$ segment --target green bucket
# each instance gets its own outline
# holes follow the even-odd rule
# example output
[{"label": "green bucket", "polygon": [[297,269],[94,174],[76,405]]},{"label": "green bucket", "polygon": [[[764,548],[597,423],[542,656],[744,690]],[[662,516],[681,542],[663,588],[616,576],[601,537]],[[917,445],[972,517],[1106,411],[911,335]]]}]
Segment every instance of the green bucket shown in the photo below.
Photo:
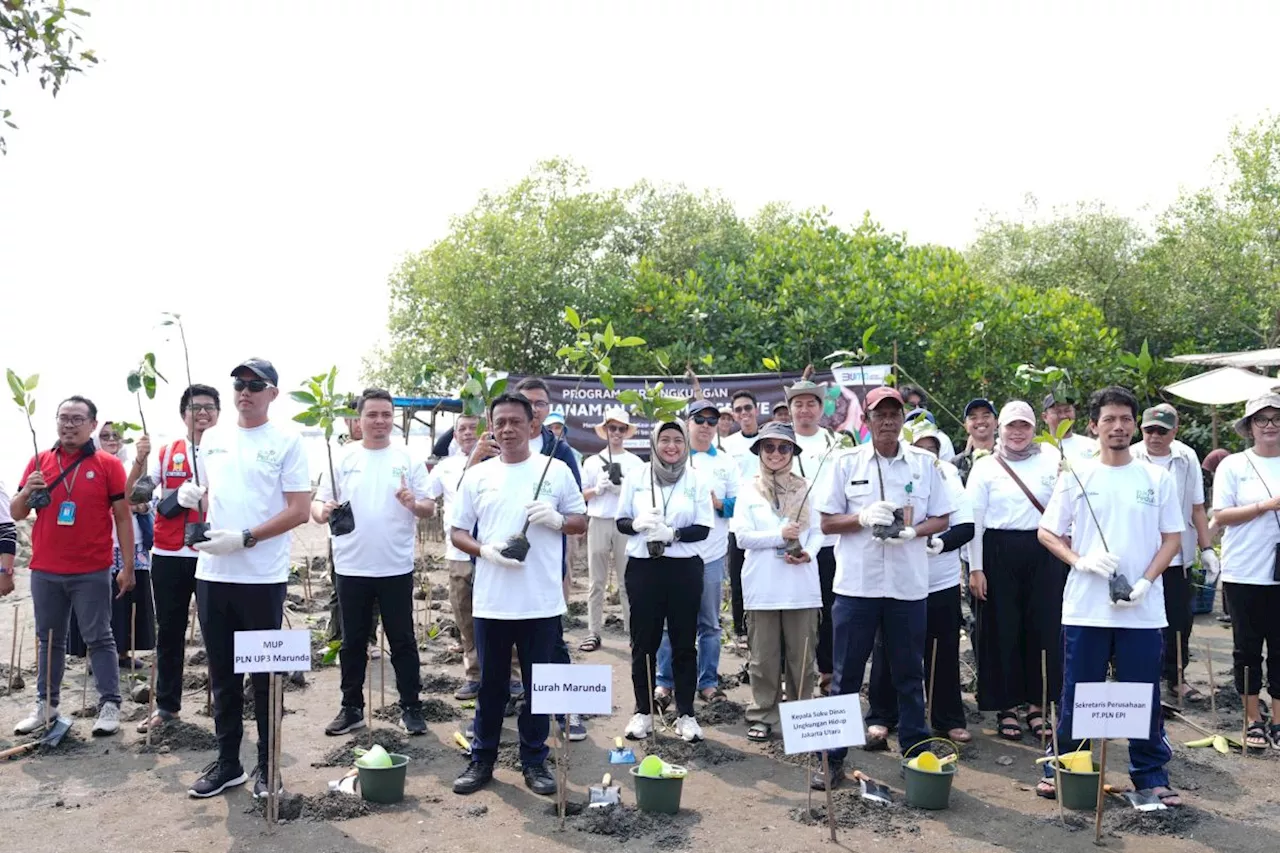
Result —
[{"label": "green bucket", "polygon": [[393,804],[403,800],[405,789],[408,757],[400,754],[389,753],[393,765],[385,768],[371,768],[357,765],[359,786],[362,798],[366,801],[383,804]]},{"label": "green bucket", "polygon": [[635,795],[637,807],[643,811],[674,815],[679,811],[684,777],[651,777],[640,775],[638,766],[634,766],[629,769],[635,785]]},{"label": "green bucket", "polygon": [[1076,810],[1095,810],[1097,806],[1099,779],[1100,775],[1097,771],[1097,763],[1094,764],[1094,772],[1087,773],[1070,771],[1058,766],[1056,760],[1050,762],[1050,766],[1057,772],[1057,795],[1065,808]]},{"label": "green bucket", "polygon": [[902,764],[905,783],[905,796],[908,804],[918,808],[933,810],[940,810],[948,808],[953,779],[958,770],[958,765],[954,762],[942,765],[940,771],[932,772],[910,767],[907,763],[909,759],[903,759]]}]

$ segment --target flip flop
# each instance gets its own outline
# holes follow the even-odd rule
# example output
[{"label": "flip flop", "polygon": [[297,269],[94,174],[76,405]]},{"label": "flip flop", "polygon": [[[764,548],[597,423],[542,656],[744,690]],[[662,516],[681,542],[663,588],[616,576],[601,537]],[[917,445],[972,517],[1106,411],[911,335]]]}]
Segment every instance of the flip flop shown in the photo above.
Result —
[{"label": "flip flop", "polygon": [[587,652],[592,652],[598,650],[602,645],[602,641],[600,635],[591,634],[581,641],[578,647],[580,651]]},{"label": "flip flop", "polygon": [[1050,800],[1056,800],[1056,787],[1054,782],[1049,779],[1043,779],[1038,782],[1035,790],[1036,796]]},{"label": "flip flop", "polygon": [[708,688],[699,692],[700,698],[707,704],[727,698],[723,691],[717,688]]},{"label": "flip flop", "polygon": [[768,724],[760,723],[755,723],[747,730],[747,736],[750,741],[757,742],[764,742],[770,739],[772,729]]}]

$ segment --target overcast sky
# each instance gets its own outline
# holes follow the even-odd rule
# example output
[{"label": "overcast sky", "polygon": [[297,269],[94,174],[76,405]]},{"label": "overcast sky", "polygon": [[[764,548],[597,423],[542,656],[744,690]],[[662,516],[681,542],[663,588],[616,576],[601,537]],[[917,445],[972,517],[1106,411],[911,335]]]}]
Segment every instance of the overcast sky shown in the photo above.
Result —
[{"label": "overcast sky", "polygon": [[[41,374],[40,444],[53,443],[53,403],[74,391],[97,398],[105,415],[132,415],[123,378],[143,352],[154,349],[175,390],[162,390],[153,420],[174,428],[181,355],[153,326],[162,309],[183,312],[195,350],[194,379],[226,386],[229,369],[250,353],[274,359],[286,388],[335,362],[354,388],[361,359],[383,336],[386,278],[404,253],[430,246],[483,190],[513,183],[541,158],[566,155],[587,168],[601,187],[645,179],[721,190],[747,216],[769,201],[830,208],[839,222],[856,222],[864,211],[914,240],[965,246],[988,210],[1017,215],[1032,192],[1043,209],[1093,199],[1147,220],[1187,188],[1204,184],[1234,122],[1252,123],[1276,105],[1275,33],[1280,32],[1280,5],[1273,3],[734,3],[116,2],[81,1],[94,14],[82,29],[103,62],[51,100],[29,78],[0,89],[21,130],[8,132],[9,155],[0,159],[0,274],[2,365]],[[20,415],[6,404],[0,417],[0,478],[13,484],[28,446]]]}]

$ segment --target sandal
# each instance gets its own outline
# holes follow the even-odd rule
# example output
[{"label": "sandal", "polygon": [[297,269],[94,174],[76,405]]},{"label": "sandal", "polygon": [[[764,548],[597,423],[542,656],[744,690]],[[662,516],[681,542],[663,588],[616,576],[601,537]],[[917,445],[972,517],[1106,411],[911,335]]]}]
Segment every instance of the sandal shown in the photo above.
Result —
[{"label": "sandal", "polygon": [[580,642],[578,649],[583,652],[592,652],[600,649],[602,645],[602,641],[600,636],[595,634],[590,634]]},{"label": "sandal", "polygon": [[1207,701],[1207,696],[1195,687],[1185,683],[1180,687],[1170,688],[1168,693],[1176,699],[1180,698],[1184,702],[1197,703]]},{"label": "sandal", "polygon": [[1245,744],[1248,749],[1265,749],[1272,746],[1272,743],[1269,734],[1265,725],[1260,720],[1252,722],[1248,725],[1246,733]]},{"label": "sandal", "polygon": [[[1045,721],[1043,715],[1040,711],[1033,711],[1027,713],[1026,720],[1027,727],[1034,736],[1042,739],[1052,736],[1052,730]],[[1021,739],[1020,733],[1018,738]]]},{"label": "sandal", "polygon": [[1056,787],[1053,779],[1042,779],[1037,784],[1035,792],[1038,797],[1044,798],[1050,800],[1056,800]]},{"label": "sandal", "polygon": [[699,692],[700,696],[704,702],[709,704],[716,701],[722,700],[727,698],[725,693],[718,688],[707,688]]},{"label": "sandal", "polygon": [[1007,711],[998,714],[998,735],[1003,739],[1016,742],[1022,741],[1022,729],[1015,711]]},{"label": "sandal", "polygon": [[1167,786],[1163,786],[1142,791],[1139,791],[1140,794],[1156,796],[1166,808],[1172,809],[1181,807],[1183,803],[1178,792]]},{"label": "sandal", "polygon": [[867,727],[865,743],[863,747],[864,751],[888,751],[888,739],[889,731],[887,727],[880,725],[871,725]]},{"label": "sandal", "polygon": [[672,702],[672,694],[661,687],[657,687],[654,692],[654,703],[660,712],[665,712],[670,706]]},{"label": "sandal", "polygon": [[751,725],[747,732],[748,740],[755,742],[763,742],[769,740],[772,730],[770,725],[758,722]]},{"label": "sandal", "polygon": [[970,732],[965,728],[953,728],[946,733],[946,737],[953,742],[959,744],[966,744],[971,742],[972,736]]},{"label": "sandal", "polygon": [[1269,726],[1269,731],[1273,749],[1280,750],[1280,724],[1274,723]]}]

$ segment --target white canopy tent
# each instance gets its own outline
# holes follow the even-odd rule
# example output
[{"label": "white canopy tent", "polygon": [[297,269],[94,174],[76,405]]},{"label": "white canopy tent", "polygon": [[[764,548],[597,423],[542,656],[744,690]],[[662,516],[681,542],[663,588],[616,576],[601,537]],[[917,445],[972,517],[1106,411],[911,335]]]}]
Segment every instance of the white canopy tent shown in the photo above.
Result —
[{"label": "white canopy tent", "polygon": [[1265,393],[1280,384],[1280,379],[1265,376],[1235,367],[1222,367],[1165,386],[1164,391],[1197,403],[1216,406],[1238,404]]}]

